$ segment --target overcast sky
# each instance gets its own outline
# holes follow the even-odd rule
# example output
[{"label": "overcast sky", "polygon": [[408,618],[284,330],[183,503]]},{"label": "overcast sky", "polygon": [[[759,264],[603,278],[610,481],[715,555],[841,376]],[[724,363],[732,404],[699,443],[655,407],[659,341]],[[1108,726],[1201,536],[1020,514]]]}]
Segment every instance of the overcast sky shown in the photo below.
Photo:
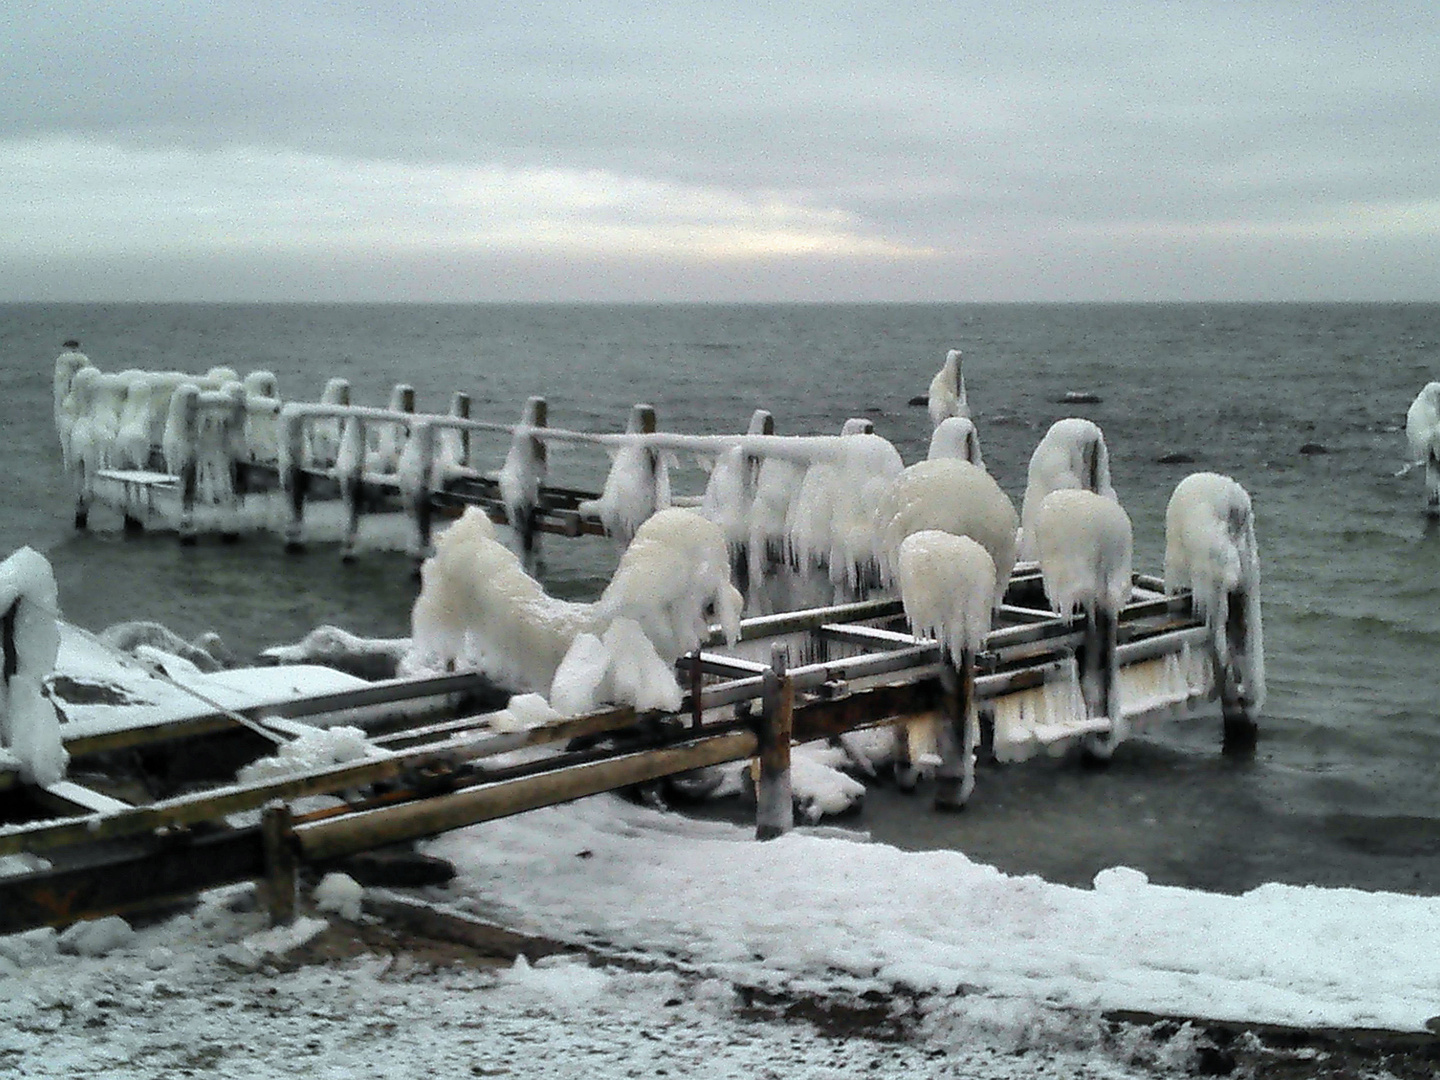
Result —
[{"label": "overcast sky", "polygon": [[1440,3],[1286,2],[981,4],[955,0],[775,3],[485,2],[250,0],[6,3],[0,25],[0,300],[887,300],[1440,299]]}]

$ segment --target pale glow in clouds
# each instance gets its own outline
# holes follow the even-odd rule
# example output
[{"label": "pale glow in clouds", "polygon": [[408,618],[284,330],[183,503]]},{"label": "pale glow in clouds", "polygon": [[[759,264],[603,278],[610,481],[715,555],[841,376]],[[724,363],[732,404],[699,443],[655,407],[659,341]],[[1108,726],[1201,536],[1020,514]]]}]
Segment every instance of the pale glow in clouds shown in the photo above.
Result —
[{"label": "pale glow in clouds", "polygon": [[247,149],[209,151],[147,150],[52,139],[14,146],[0,161],[0,188],[17,193],[0,250],[58,252],[81,241],[97,252],[124,256],[162,246],[173,251],[334,248],[378,244],[406,249],[442,248],[575,255],[674,255],[717,259],[812,254],[835,256],[921,256],[927,251],[863,235],[853,215],[837,209],[812,209],[771,193],[753,198],[724,190],[588,171],[399,164]]},{"label": "pale glow in clouds", "polygon": [[51,0],[0,10],[0,73],[8,92],[0,118],[0,299],[891,300],[1440,299],[1436,230],[1440,191],[1440,11],[1431,0],[1377,0],[1364,6],[1261,0],[1074,0],[1066,5],[986,6],[899,0],[883,7],[836,0],[784,5],[545,0],[505,7],[440,0],[379,0],[361,9],[304,1]]}]

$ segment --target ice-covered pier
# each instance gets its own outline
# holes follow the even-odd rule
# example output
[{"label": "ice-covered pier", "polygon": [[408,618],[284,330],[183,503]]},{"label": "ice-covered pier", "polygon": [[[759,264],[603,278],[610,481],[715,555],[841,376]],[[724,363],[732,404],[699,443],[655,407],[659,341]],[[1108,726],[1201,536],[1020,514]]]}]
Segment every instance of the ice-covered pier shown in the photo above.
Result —
[{"label": "ice-covered pier", "polygon": [[[91,499],[111,498],[131,522],[159,514],[189,539],[205,528],[235,532],[251,492],[279,492],[286,544],[302,548],[312,505],[326,496],[344,506],[340,550],[353,555],[367,505],[388,501],[406,512],[412,553],[423,562],[406,661],[428,674],[341,694],[159,718],[97,732],[60,724],[22,694],[0,719],[0,782],[62,813],[61,819],[0,830],[0,856],[66,849],[63,867],[0,879],[0,931],[107,911],[240,879],[264,879],[278,918],[292,905],[297,868],[529,809],[748,760],[759,838],[786,832],[796,820],[798,748],[827,745],[873,776],[882,763],[905,788],[932,772],[935,807],[962,809],[976,791],[976,761],[1012,762],[1071,750],[1104,761],[1133,733],[1219,698],[1226,751],[1253,747],[1265,685],[1254,522],[1248,493],[1229,477],[1197,472],[1178,484],[1167,509],[1165,579],[1134,573],[1131,523],[1110,483],[1108,451],[1098,426],[1077,417],[1056,422],[1034,450],[1020,513],[985,469],[954,350],[930,387],[933,436],[927,460],[910,465],[864,421],[849,421],[840,435],[779,437],[762,411],[744,434],[700,436],[657,431],[653,409],[636,405],[625,433],[599,434],[550,428],[545,400],[532,397],[515,426],[474,421],[461,394],[445,415],[416,413],[411,389],[398,387],[387,409],[354,405],[337,379],[317,404],[281,404],[269,376],[210,372],[214,390],[167,375],[108,379],[76,358],[56,363],[56,418],[82,524]],[[58,780],[53,764],[140,750],[151,761],[212,758],[236,765],[335,727],[360,732],[361,758],[129,805],[118,794]],[[539,534],[607,534],[626,547],[612,581],[593,604],[555,600],[529,572]],[[596,447],[612,458],[602,489],[594,493],[549,484],[552,447]],[[51,585],[13,590],[5,626],[19,626],[54,602]],[[669,474],[681,454],[707,464],[704,493],[682,499]],[[39,676],[7,628],[5,683],[34,688]],[[476,443],[486,436],[506,449],[500,468],[482,471]],[[515,695],[505,708],[477,708],[475,694],[494,684]],[[317,793],[339,801],[317,812],[290,805]],[[431,536],[436,512],[464,509],[457,523]],[[263,808],[264,820],[237,828],[227,816]],[[741,620],[742,598],[763,613]],[[49,758],[22,749],[45,741]]]}]

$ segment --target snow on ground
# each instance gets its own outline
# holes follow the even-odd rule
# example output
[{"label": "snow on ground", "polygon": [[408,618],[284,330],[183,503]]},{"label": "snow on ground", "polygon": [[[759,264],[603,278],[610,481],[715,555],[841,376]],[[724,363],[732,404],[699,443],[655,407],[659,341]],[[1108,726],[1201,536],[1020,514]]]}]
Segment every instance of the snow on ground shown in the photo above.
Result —
[{"label": "snow on ground", "polygon": [[1119,1042],[1069,1021],[1017,1026],[1009,1012],[992,1004],[964,1023],[937,1006],[917,1020],[924,1037],[898,1042],[768,1020],[750,1014],[732,983],[671,971],[588,965],[583,956],[560,955],[489,965],[439,963],[383,949],[306,966],[287,962],[288,950],[308,944],[327,927],[323,919],[303,918],[291,929],[265,930],[259,912],[232,909],[244,891],[213,893],[196,911],[135,932],[109,933],[93,948],[73,935],[42,931],[0,940],[0,1073],[33,1077],[105,1076],[114,1080],[161,1076],[375,1078],[487,1075],[595,1078],[660,1076],[826,1078],[869,1076],[1009,1078],[1122,1078],[1155,1075],[1147,1066],[1186,1065],[1194,1044],[1186,1031],[1158,1044],[1142,1032]]},{"label": "snow on ground", "polygon": [[450,833],[428,848],[461,868],[451,898],[528,932],[605,942],[624,952],[674,955],[709,975],[770,990],[825,994],[908,991],[946,996],[978,987],[980,999],[1027,1003],[1022,1012],[1132,1010],[1223,1020],[1419,1031],[1440,1012],[1440,898],[1269,884],[1238,897],[1151,885],[1140,872],[1119,867],[1099,874],[1092,890],[1055,885],[1033,876],[1011,877],[953,851],[915,852],[800,831],[761,845],[746,829],[664,815],[614,799],[594,799]]}]

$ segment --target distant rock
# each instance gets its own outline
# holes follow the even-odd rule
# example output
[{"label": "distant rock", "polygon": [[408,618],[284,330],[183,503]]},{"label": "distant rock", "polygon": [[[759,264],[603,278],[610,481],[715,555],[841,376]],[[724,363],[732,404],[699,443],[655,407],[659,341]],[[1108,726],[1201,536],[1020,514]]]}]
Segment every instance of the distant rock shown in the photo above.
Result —
[{"label": "distant rock", "polygon": [[1155,459],[1156,463],[1163,464],[1193,464],[1196,459],[1189,453],[1176,451],[1163,454]]},{"label": "distant rock", "polygon": [[1094,404],[1099,403],[1103,400],[1099,395],[1088,391],[1068,391],[1057,402],[1061,404]]},{"label": "distant rock", "polygon": [[1300,447],[1299,453],[1303,455],[1318,455],[1329,454],[1331,451],[1323,444],[1312,442],[1307,442]]},{"label": "distant rock", "polygon": [[908,405],[913,406],[918,406],[923,407],[928,406],[928,393],[911,397],[908,401]]}]

